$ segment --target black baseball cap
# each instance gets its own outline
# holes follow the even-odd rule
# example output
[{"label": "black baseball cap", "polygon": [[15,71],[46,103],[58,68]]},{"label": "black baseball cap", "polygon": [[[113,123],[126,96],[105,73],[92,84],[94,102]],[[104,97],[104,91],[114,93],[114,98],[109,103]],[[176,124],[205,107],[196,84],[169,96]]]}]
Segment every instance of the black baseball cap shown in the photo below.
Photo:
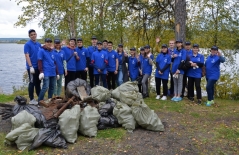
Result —
[{"label": "black baseball cap", "polygon": [[176,43],[183,43],[183,41],[181,40],[176,40]]},{"label": "black baseball cap", "polygon": [[60,39],[55,39],[54,42],[56,44],[60,44]]},{"label": "black baseball cap", "polygon": [[144,51],[145,50],[143,46],[142,48],[141,46],[140,51]]},{"label": "black baseball cap", "polygon": [[53,41],[49,38],[47,38],[46,37],[45,42],[51,42]]},{"label": "black baseball cap", "polygon": [[134,47],[130,48],[130,51],[136,51],[136,49],[137,48]]},{"label": "black baseball cap", "polygon": [[123,47],[123,44],[118,44],[118,47]]},{"label": "black baseball cap", "polygon": [[193,44],[193,47],[195,47],[199,48],[199,45],[197,44]]},{"label": "black baseball cap", "polygon": [[163,44],[162,47],[163,48],[168,48],[167,44]]},{"label": "black baseball cap", "polygon": [[97,39],[97,37],[96,36],[92,36],[91,39],[94,40],[92,39]]},{"label": "black baseball cap", "polygon": [[191,42],[187,41],[186,40],[185,45],[191,45]]},{"label": "black baseball cap", "polygon": [[147,45],[143,48],[147,49],[150,49],[150,45]]},{"label": "black baseball cap", "polygon": [[218,50],[218,47],[217,46],[213,46],[212,45],[211,50]]},{"label": "black baseball cap", "polygon": [[82,38],[78,38],[77,41],[83,41]]},{"label": "black baseball cap", "polygon": [[100,44],[102,45],[102,42],[98,41],[97,44],[97,45]]},{"label": "black baseball cap", "polygon": [[28,35],[29,34],[33,32],[37,32],[33,29],[31,29],[28,31]]}]

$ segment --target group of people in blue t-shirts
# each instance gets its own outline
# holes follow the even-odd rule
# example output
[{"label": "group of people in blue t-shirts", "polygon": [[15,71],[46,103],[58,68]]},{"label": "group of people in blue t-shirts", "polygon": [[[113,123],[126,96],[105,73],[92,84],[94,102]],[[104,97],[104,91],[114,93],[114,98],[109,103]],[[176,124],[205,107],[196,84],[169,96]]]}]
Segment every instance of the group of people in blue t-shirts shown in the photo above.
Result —
[{"label": "group of people in blue t-shirts", "polygon": [[[82,79],[87,81],[87,72],[91,88],[102,83],[102,85],[110,90],[115,88],[125,82],[130,81],[138,81],[139,90],[142,94],[143,98],[149,97],[149,83],[154,63],[156,67],[155,74],[156,91],[157,93],[156,99],[167,100],[167,94],[173,94],[172,100],[177,102],[182,100],[186,84],[188,88],[188,93],[187,97],[192,101],[194,100],[194,86],[195,84],[197,94],[198,104],[201,104],[202,97],[200,84],[202,76],[206,73],[208,98],[207,107],[214,103],[214,86],[220,75],[220,63],[224,63],[225,59],[218,50],[218,47],[214,46],[211,49],[211,53],[204,64],[204,55],[199,54],[199,44],[194,44],[191,50],[191,42],[186,42],[184,47],[182,40],[170,40],[169,45],[163,44],[159,50],[156,59],[149,49],[151,49],[149,45],[140,48],[140,54],[138,54],[136,48],[130,48],[129,56],[123,49],[123,44],[118,45],[117,52],[113,48],[113,42],[105,40],[101,43],[94,35],[91,39],[92,45],[87,48],[83,46],[83,38],[70,38],[68,46],[62,46],[61,42],[58,38],[53,41],[49,38],[45,38],[45,43],[42,47],[36,40],[37,35],[35,29],[30,29],[28,32],[30,39],[24,46],[24,52],[26,60],[26,65],[29,77],[29,84],[28,88],[30,101],[30,104],[35,104],[44,99],[44,95],[48,90],[48,99],[52,98],[53,95],[60,96],[62,89],[62,79],[65,78],[65,89],[69,82],[78,78]],[[163,93],[162,98],[160,97],[161,83],[163,87]],[[34,87],[38,98],[37,102],[34,98]],[[170,89],[168,89],[168,79],[171,78],[170,83]],[[43,80],[43,84],[41,89],[41,80]],[[54,41],[54,47],[52,43]]]}]

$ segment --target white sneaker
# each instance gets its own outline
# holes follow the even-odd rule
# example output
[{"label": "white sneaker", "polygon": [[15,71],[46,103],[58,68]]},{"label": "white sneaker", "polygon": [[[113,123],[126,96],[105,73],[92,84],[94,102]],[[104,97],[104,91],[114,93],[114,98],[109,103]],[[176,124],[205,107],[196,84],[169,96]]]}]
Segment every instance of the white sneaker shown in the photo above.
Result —
[{"label": "white sneaker", "polygon": [[30,101],[29,104],[34,105],[38,105],[38,101],[37,101],[34,99]]},{"label": "white sneaker", "polygon": [[158,99],[156,100],[160,99],[160,95],[157,95],[156,99]]},{"label": "white sneaker", "polygon": [[167,100],[167,98],[168,97],[164,96],[160,99],[163,100]]}]

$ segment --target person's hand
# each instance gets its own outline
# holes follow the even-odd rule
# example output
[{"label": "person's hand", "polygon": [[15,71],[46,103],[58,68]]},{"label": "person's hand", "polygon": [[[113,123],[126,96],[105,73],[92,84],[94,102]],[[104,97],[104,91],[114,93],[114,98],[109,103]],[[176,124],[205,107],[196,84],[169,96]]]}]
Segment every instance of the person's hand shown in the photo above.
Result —
[{"label": "person's hand", "polygon": [[88,71],[88,67],[87,67],[84,69],[86,73]]},{"label": "person's hand", "polygon": [[77,52],[74,52],[74,55],[77,56],[78,55]]},{"label": "person's hand", "polygon": [[65,75],[66,77],[68,73],[66,69],[65,71]]},{"label": "person's hand", "polygon": [[220,58],[221,54],[218,50],[217,54]]},{"label": "person's hand", "polygon": [[35,71],[33,67],[31,65],[30,69],[30,73],[33,74],[35,73]]},{"label": "person's hand", "polygon": [[140,72],[140,75],[142,75],[142,70],[138,71]]},{"label": "person's hand", "polygon": [[191,61],[189,61],[189,63],[194,63]]},{"label": "person's hand", "polygon": [[160,41],[160,37],[157,37],[156,39],[156,43],[159,43]]},{"label": "person's hand", "polygon": [[118,72],[119,71],[115,70],[114,74],[117,74]]},{"label": "person's hand", "polygon": [[174,58],[178,56],[177,54],[173,54],[173,56]]},{"label": "person's hand", "polygon": [[57,80],[61,79],[60,78],[60,75],[57,75]]},{"label": "person's hand", "polygon": [[39,80],[45,79],[44,78],[44,73],[40,73],[39,76]]},{"label": "person's hand", "polygon": [[99,69],[96,70],[100,73],[101,73],[101,70]]},{"label": "person's hand", "polygon": [[128,57],[128,53],[126,52],[124,52],[124,56],[127,57]]},{"label": "person's hand", "polygon": [[149,53],[148,53],[147,57],[150,58],[151,54],[152,56],[151,52]]},{"label": "person's hand", "polygon": [[181,71],[177,69],[176,74],[179,74],[180,72]]},{"label": "person's hand", "polygon": [[164,74],[159,70],[158,73],[160,74]]}]

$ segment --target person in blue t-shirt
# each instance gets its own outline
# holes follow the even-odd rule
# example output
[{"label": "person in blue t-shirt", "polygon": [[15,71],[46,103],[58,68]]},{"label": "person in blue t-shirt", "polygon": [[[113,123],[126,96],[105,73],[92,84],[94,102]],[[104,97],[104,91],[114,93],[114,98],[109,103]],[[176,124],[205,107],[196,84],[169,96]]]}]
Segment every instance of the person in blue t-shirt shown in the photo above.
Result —
[{"label": "person in blue t-shirt", "polygon": [[92,64],[91,66],[91,60],[92,54],[96,51],[98,51],[97,46],[97,40],[96,36],[92,36],[91,41],[92,45],[87,48],[89,57],[88,56],[87,61],[89,68],[87,69],[89,69],[88,73],[90,81],[90,85],[92,89],[94,86],[94,68]]},{"label": "person in blue t-shirt", "polygon": [[87,59],[88,57],[89,59],[89,54],[87,49],[83,46],[83,42],[82,38],[78,38],[77,41],[77,45],[76,49],[77,53],[80,58],[80,60],[76,62],[76,78],[78,78],[82,79],[86,81],[87,77],[88,66]]},{"label": "person in blue t-shirt", "polygon": [[34,29],[30,29],[28,32],[28,34],[30,39],[24,46],[24,52],[26,60],[26,68],[28,73],[29,79],[28,92],[30,100],[29,104],[33,104],[37,105],[38,103],[34,98],[34,86],[38,98],[41,90],[41,80],[38,79],[40,73],[38,69],[37,56],[39,51],[41,47],[41,44],[36,40],[37,36],[37,34],[35,30]]},{"label": "person in blue t-shirt", "polygon": [[202,68],[204,65],[204,56],[198,53],[199,51],[199,45],[197,44],[193,44],[193,53],[190,55],[189,56],[190,62],[189,60],[190,67],[187,72],[188,82],[188,96],[189,100],[194,101],[194,84],[196,88],[197,98],[197,104],[201,104],[202,95],[201,92],[201,82],[202,72]]},{"label": "person in blue t-shirt", "polygon": [[156,99],[160,99],[160,96],[161,82],[163,83],[163,98],[162,96],[161,100],[167,100],[168,86],[167,87],[169,75],[171,62],[171,57],[168,53],[168,48],[166,44],[163,44],[162,46],[161,53],[159,53],[156,59],[156,65],[155,76],[156,90],[157,94]]},{"label": "person in blue t-shirt", "polygon": [[176,43],[177,50],[176,48],[172,57],[174,60],[173,59],[172,69],[171,71],[173,75],[174,85],[174,97],[170,100],[178,102],[182,100],[181,93],[182,93],[183,77],[184,71],[185,70],[181,69],[181,64],[183,64],[186,60],[186,52],[183,47],[183,43],[182,40],[177,40]]},{"label": "person in blue t-shirt", "polygon": [[38,102],[44,99],[45,92],[48,90],[48,99],[52,98],[52,97],[54,90],[56,80],[56,76],[58,81],[60,77],[58,73],[58,69],[56,63],[55,55],[52,49],[51,50],[52,44],[52,40],[48,38],[45,39],[45,44],[42,48],[38,53],[38,68],[40,72],[39,79],[42,80],[43,80],[43,85],[41,91],[39,95]]},{"label": "person in blue t-shirt", "polygon": [[103,40],[102,44],[103,44],[102,50],[106,52],[108,52],[108,41],[107,40]]},{"label": "person in blue t-shirt", "polygon": [[217,46],[213,46],[211,49],[211,53],[207,58],[207,59],[205,63],[206,73],[206,78],[207,82],[206,89],[208,96],[208,101],[206,102],[206,106],[211,106],[211,104],[214,104],[214,86],[218,79],[219,79],[220,75],[220,64],[225,62],[225,59],[218,50],[218,48]]},{"label": "person in blue t-shirt", "polygon": [[94,73],[95,81],[95,85],[99,85],[99,80],[100,76],[103,83],[103,87],[107,88],[106,78],[107,68],[106,68],[108,64],[108,57],[106,52],[102,50],[102,44],[101,42],[97,42],[97,51],[93,53],[91,59],[91,63],[94,67]]},{"label": "person in blue t-shirt", "polygon": [[148,85],[149,77],[151,76],[152,70],[153,61],[154,57],[150,51],[150,47],[151,46],[147,45],[144,47],[145,51],[144,55],[142,57],[141,62],[143,78],[142,81],[143,94],[143,98],[149,97]]},{"label": "person in blue t-shirt", "polygon": [[118,73],[118,56],[117,52],[113,50],[113,44],[110,40],[108,43],[108,50],[107,52],[108,58],[107,75],[107,80],[108,88],[109,90],[114,89],[115,89],[116,77],[116,76]]},{"label": "person in blue t-shirt", "polygon": [[64,75],[64,73],[67,74],[66,71],[67,71],[67,67],[66,67],[67,65],[65,57],[65,54],[63,50],[61,50],[61,46],[60,42],[61,43],[59,39],[55,39],[54,42],[54,48],[53,52],[54,51],[56,63],[58,71],[60,77],[57,81],[56,79],[56,84],[54,90],[54,95],[57,97],[61,95],[62,87],[62,79]]},{"label": "person in blue t-shirt", "polygon": [[130,55],[131,55],[128,59],[128,68],[129,76],[131,80],[132,81],[136,81],[139,75],[140,63],[140,59],[136,52],[136,49],[135,48],[131,48],[130,51]]},{"label": "person in blue t-shirt", "polygon": [[63,52],[64,51],[67,64],[67,71],[65,77],[65,91],[67,87],[67,84],[71,81],[77,79],[75,78],[76,70],[76,61],[79,61],[80,59],[80,58],[77,53],[75,49],[76,40],[75,38],[71,38],[69,41],[69,45],[65,47],[62,47]]}]

